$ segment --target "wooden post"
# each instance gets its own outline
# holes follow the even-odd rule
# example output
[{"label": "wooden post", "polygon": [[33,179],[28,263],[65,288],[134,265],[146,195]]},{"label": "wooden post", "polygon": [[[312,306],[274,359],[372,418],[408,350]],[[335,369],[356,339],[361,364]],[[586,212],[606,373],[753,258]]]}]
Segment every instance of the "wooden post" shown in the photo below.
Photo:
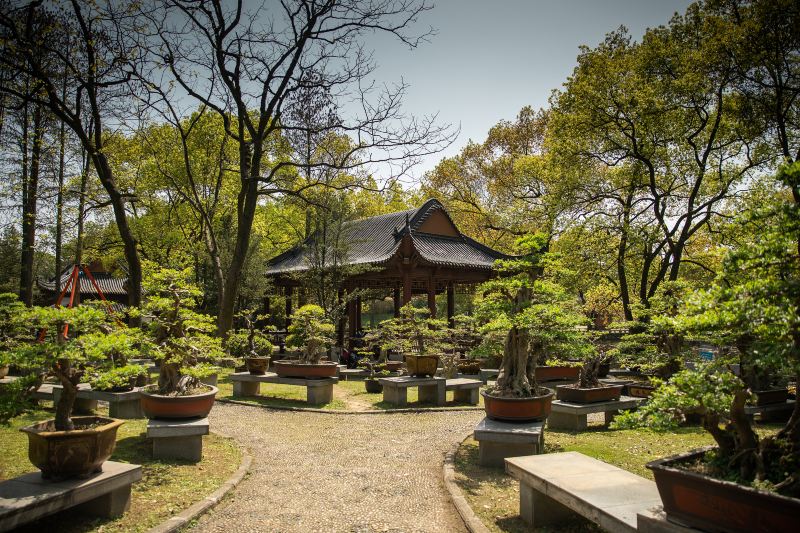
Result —
[{"label": "wooden post", "polygon": [[348,317],[348,336],[347,343],[350,349],[353,350],[353,337],[355,336],[357,323],[356,325],[356,304],[355,300],[350,299],[347,303]]},{"label": "wooden post", "polygon": [[400,299],[401,295],[399,286],[396,286],[393,291],[394,309],[394,317],[400,317],[400,311],[401,303]]},{"label": "wooden post", "polygon": [[303,306],[306,305],[307,301],[307,292],[305,288],[301,287],[300,288],[298,292],[298,308]]},{"label": "wooden post", "polygon": [[[345,325],[346,317],[343,311],[338,321],[337,328],[337,347],[344,348],[344,343]],[[344,290],[340,288],[337,294],[337,301],[340,308],[344,300]]]},{"label": "wooden post", "polygon": [[455,306],[454,297],[454,286],[453,282],[448,282],[447,287],[447,314],[448,322],[452,328],[453,325],[454,307]]},{"label": "wooden post", "polygon": [[435,283],[431,280],[428,285],[428,306],[431,318],[436,318],[436,298]]},{"label": "wooden post", "polygon": [[263,308],[263,314],[268,315],[270,314],[270,303],[271,305],[270,296],[268,295],[264,297]]},{"label": "wooden post", "polygon": [[412,297],[412,288],[410,276],[408,272],[403,272],[403,294],[402,305],[406,305],[411,301]]},{"label": "wooden post", "polygon": [[356,301],[356,331],[362,331],[362,303],[361,296],[357,296]]},{"label": "wooden post", "polygon": [[286,296],[285,309],[286,318],[285,322],[287,331],[291,323],[293,290],[293,287],[289,286],[285,286],[285,298]]}]

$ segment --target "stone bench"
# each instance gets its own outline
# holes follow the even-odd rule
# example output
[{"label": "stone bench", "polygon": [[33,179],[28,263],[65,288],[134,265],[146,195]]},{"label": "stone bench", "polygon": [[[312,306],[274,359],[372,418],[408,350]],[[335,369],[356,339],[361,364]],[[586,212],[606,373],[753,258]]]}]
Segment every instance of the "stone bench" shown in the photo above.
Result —
[{"label": "stone bench", "polygon": [[[75,408],[76,412],[93,412],[97,407],[97,401],[107,402],[109,407],[109,416],[113,418],[126,419],[132,419],[145,418],[141,408],[140,395],[140,389],[135,387],[132,391],[120,392],[95,391],[87,384],[80,384],[78,393],[76,399]],[[53,400],[57,405],[63,387],[60,385],[53,385]]]},{"label": "stone bench", "polygon": [[403,407],[407,406],[407,396],[408,388],[413,387],[418,387],[418,398],[421,403],[430,403],[440,406],[445,405],[446,401],[446,379],[439,377],[422,377],[402,376],[400,377],[382,378],[378,380],[383,386],[383,401],[399,407]]},{"label": "stone bench", "polygon": [[339,379],[335,377],[325,378],[316,378],[312,379],[281,377],[274,373],[268,372],[262,375],[255,375],[248,372],[240,372],[229,375],[229,379],[233,382],[233,396],[255,396],[259,395],[260,383],[273,383],[306,387],[306,400],[308,404],[323,404],[331,402],[333,398],[333,386]]},{"label": "stone bench", "polygon": [[608,424],[621,410],[635,409],[647,400],[646,398],[636,398],[623,396],[617,400],[584,404],[570,403],[554,399],[551,404],[551,412],[547,421],[549,429],[562,429],[580,431],[587,429],[587,415],[595,413],[604,413],[604,424]]},{"label": "stone bench", "polygon": [[479,444],[479,463],[484,466],[497,467],[503,467],[504,458],[538,454],[542,453],[544,445],[544,421],[515,423],[498,421],[484,417],[475,427],[473,437]]},{"label": "stone bench", "polygon": [[548,454],[505,459],[506,472],[520,482],[520,518],[535,528],[557,525],[578,515],[582,516],[595,523],[605,530],[616,532],[637,532],[637,516],[661,505],[661,499],[654,482],[577,452],[564,452]]},{"label": "stone bench", "polygon": [[209,422],[207,417],[194,419],[152,419],[147,422],[147,438],[152,439],[153,445],[153,457],[157,459],[182,459],[196,462],[202,459],[202,437],[209,434]]},{"label": "stone bench", "polygon": [[0,483],[0,532],[10,531],[25,524],[72,507],[80,506],[82,512],[106,518],[121,516],[130,506],[131,484],[142,479],[142,466],[110,461],[103,463],[103,471],[85,479],[74,479],[57,482],[43,480],[39,472],[31,473]]},{"label": "stone bench", "polygon": [[[86,391],[91,391],[91,386],[87,383],[80,383],[78,386],[78,394],[74,402],[73,411],[78,414],[92,414],[97,408],[97,400],[80,394]],[[44,384],[37,389],[37,393],[49,386],[49,388],[54,406],[58,404],[60,400],[61,392],[64,386],[56,384],[54,385]]]},{"label": "stone bench", "polygon": [[499,376],[499,369],[480,369],[479,372],[480,379],[483,384],[487,384],[490,379]]},{"label": "stone bench", "polygon": [[469,379],[465,378],[446,379],[446,391],[454,391],[454,401],[468,403],[476,406],[479,402],[479,390],[482,384],[480,380]]}]

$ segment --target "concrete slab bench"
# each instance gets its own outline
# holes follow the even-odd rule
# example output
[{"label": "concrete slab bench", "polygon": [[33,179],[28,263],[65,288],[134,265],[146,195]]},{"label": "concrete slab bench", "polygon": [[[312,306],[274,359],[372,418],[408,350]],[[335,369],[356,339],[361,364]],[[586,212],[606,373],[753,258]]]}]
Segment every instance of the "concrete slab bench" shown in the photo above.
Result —
[{"label": "concrete slab bench", "polygon": [[548,454],[505,459],[506,472],[520,482],[520,518],[535,528],[558,524],[579,514],[606,530],[616,532],[637,532],[637,515],[661,505],[661,500],[654,482],[577,452],[564,452]]},{"label": "concrete slab bench", "polygon": [[462,378],[446,379],[446,391],[454,391],[454,401],[468,403],[476,406],[479,402],[479,390],[482,384],[480,380]]},{"label": "concrete slab bench", "polygon": [[[80,394],[86,391],[91,391],[91,386],[87,383],[80,383],[78,386],[78,395],[76,398],[73,409],[74,412],[80,414],[92,414],[97,408],[97,400]],[[47,385],[51,393],[51,398],[54,404],[54,405],[58,404],[63,386],[56,384],[43,384],[36,392],[42,391]]]},{"label": "concrete slab bench", "polygon": [[485,417],[475,427],[473,437],[479,444],[479,463],[484,466],[503,467],[505,458],[529,455],[535,455],[543,452],[544,444],[544,422],[528,422],[516,423],[497,421]]},{"label": "concrete slab bench", "polygon": [[480,379],[483,384],[487,384],[490,379],[499,376],[499,369],[480,369],[479,372]]},{"label": "concrete slab bench", "polygon": [[311,379],[281,377],[274,373],[268,372],[262,375],[255,375],[248,372],[240,372],[229,375],[229,379],[233,382],[233,396],[258,396],[261,383],[271,383],[300,386],[306,387],[306,400],[308,404],[322,404],[331,402],[333,398],[333,385],[339,381],[338,377]]},{"label": "concrete slab bench", "polygon": [[0,532],[10,531],[25,524],[72,507],[80,506],[82,512],[106,518],[121,516],[130,506],[131,485],[142,478],[142,466],[111,461],[106,461],[103,465],[103,471],[86,479],[75,479],[57,482],[43,480],[39,472],[31,473],[0,483]]},{"label": "concrete slab bench", "polygon": [[648,400],[644,398],[636,398],[623,396],[618,400],[585,404],[571,403],[558,400],[551,401],[551,412],[547,421],[549,429],[562,429],[579,431],[587,429],[587,415],[595,413],[604,413],[604,424],[608,424],[622,410],[634,409]]},{"label": "concrete slab bench", "polygon": [[446,379],[439,377],[425,377],[421,378],[409,376],[403,376],[399,377],[383,378],[378,380],[383,386],[383,401],[399,407],[403,407],[407,406],[407,396],[408,388],[417,387],[419,401],[423,403],[430,403],[440,406],[445,405],[446,401]]},{"label": "concrete slab bench", "polygon": [[[88,384],[81,384],[76,398],[76,409],[80,403],[81,412],[92,411],[97,408],[97,401],[107,402],[109,407],[109,416],[113,418],[126,419],[132,419],[145,418],[141,408],[140,395],[140,388],[134,388],[134,390],[125,392],[114,392],[98,391],[92,390]],[[57,403],[63,387],[60,385],[53,385],[53,401]]]},{"label": "concrete slab bench", "polygon": [[783,403],[771,404],[760,406],[745,406],[745,411],[746,415],[752,418],[758,414],[761,421],[785,422],[789,419],[794,409],[795,401],[790,399]]},{"label": "concrete slab bench", "polygon": [[172,420],[150,419],[147,425],[147,438],[152,439],[153,445],[153,457],[157,459],[183,459],[196,462],[202,459],[202,437],[209,434],[209,421],[207,417],[196,419],[176,419]]},{"label": "concrete slab bench", "polygon": [[637,531],[640,533],[700,533],[700,530],[675,523],[668,520],[662,506],[659,506],[637,514]]}]

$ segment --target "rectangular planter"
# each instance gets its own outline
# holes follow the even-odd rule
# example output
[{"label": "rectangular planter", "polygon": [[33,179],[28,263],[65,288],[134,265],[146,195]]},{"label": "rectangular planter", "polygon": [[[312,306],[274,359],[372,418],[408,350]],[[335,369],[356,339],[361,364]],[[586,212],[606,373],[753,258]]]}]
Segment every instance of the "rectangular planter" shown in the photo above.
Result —
[{"label": "rectangular planter", "polygon": [[650,462],[646,466],[652,470],[668,519],[689,526],[712,532],[751,533],[763,533],[783,531],[797,531],[800,517],[800,499],[787,497],[689,471],[680,468],[680,464],[700,457],[711,448],[703,449]]},{"label": "rectangular planter", "polygon": [[655,389],[655,387],[651,385],[644,384],[638,383],[635,383],[627,385],[627,395],[633,397],[644,398],[648,398],[652,393]]},{"label": "rectangular planter", "polygon": [[623,387],[622,385],[611,385],[592,388],[578,388],[577,386],[565,385],[560,385],[556,387],[557,399],[563,401],[571,403],[592,403],[619,400]]},{"label": "rectangular planter", "polygon": [[761,406],[785,403],[789,397],[789,393],[787,387],[782,389],[774,389],[757,391],[753,391],[756,396],[754,405]]}]

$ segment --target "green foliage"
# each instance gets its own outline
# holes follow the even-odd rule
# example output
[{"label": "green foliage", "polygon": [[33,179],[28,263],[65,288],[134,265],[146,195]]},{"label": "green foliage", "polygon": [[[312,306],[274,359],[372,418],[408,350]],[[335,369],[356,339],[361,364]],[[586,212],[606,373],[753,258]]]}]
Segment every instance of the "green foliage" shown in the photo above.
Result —
[{"label": "green foliage", "polygon": [[17,295],[12,293],[0,293],[0,367],[7,365],[11,363],[11,351],[15,349],[20,343],[30,339],[31,335],[30,326],[25,319],[26,313],[26,309],[23,303],[19,301]]},{"label": "green foliage", "polygon": [[229,354],[233,357],[239,358],[254,357],[270,357],[273,350],[273,346],[265,333],[256,327],[256,320],[265,320],[269,317],[265,315],[260,315],[256,316],[253,310],[246,310],[239,313],[239,317],[244,321],[245,327],[230,333],[225,342],[225,346]]},{"label": "green foliage", "polygon": [[379,325],[379,330],[374,333],[372,338],[381,343],[383,349],[392,350],[402,355],[440,355],[450,346],[446,341],[446,321],[438,319],[432,319],[428,309],[417,308],[410,302],[400,308],[400,315],[384,321]]},{"label": "green foliage", "polygon": [[358,366],[369,371],[368,379],[376,379],[379,377],[385,377],[391,374],[384,363],[380,363],[373,361],[369,356],[361,358],[358,362]]},{"label": "green foliage", "polygon": [[160,362],[159,394],[182,394],[199,385],[199,378],[212,372],[209,366],[198,366],[201,361],[215,361],[224,355],[220,340],[213,336],[216,329],[213,317],[194,311],[202,292],[191,282],[192,276],[190,269],[180,271],[166,268],[158,268],[149,263],[143,286],[148,297],[143,307],[143,316],[149,319],[149,330],[153,344],[152,356]]},{"label": "green foliage", "polygon": [[141,365],[127,365],[123,366],[115,367],[107,371],[98,373],[89,378],[89,382],[93,390],[106,391],[118,391],[131,390],[139,379],[147,376],[147,368]]},{"label": "green foliage", "polygon": [[286,339],[286,345],[290,347],[302,348],[301,362],[312,364],[317,364],[325,354],[327,350],[333,342],[335,331],[334,325],[325,318],[325,311],[317,305],[309,304],[299,308],[292,317],[292,321],[288,329],[288,335]]}]

